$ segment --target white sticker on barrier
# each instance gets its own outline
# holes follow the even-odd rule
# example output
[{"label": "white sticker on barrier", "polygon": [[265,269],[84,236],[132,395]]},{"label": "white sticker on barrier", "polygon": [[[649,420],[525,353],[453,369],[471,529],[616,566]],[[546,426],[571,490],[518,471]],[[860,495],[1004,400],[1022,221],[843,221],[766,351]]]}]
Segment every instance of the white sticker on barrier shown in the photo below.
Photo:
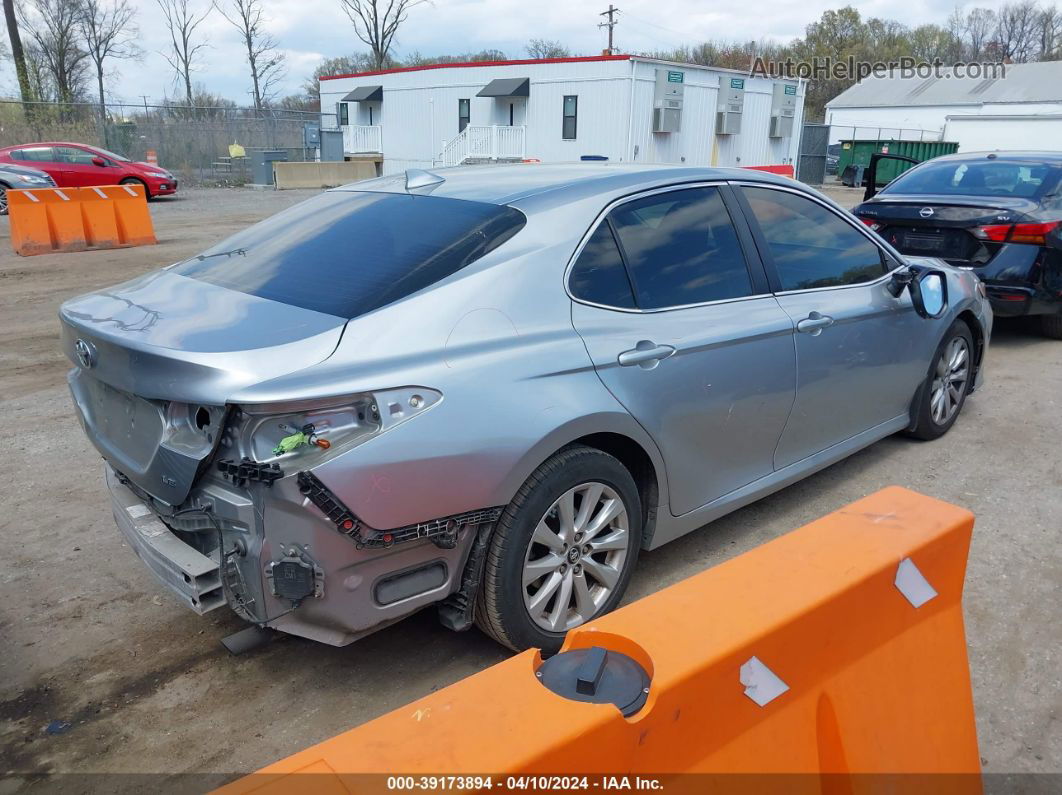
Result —
[{"label": "white sticker on barrier", "polygon": [[129,185],[123,185],[119,187],[124,188],[129,195],[133,196],[137,196],[136,190]]},{"label": "white sticker on barrier", "polygon": [[937,592],[924,576],[910,558],[904,558],[898,566],[894,582],[896,587],[915,608],[919,608],[928,601],[937,596]]},{"label": "white sticker on barrier", "polygon": [[56,188],[52,190],[65,201],[70,201],[70,198],[62,191]]},{"label": "white sticker on barrier", "polygon": [[745,686],[744,693],[758,705],[762,707],[784,693],[789,690],[789,686],[754,655],[741,666],[739,675],[741,684]]},{"label": "white sticker on barrier", "polygon": [[95,186],[91,188],[95,192],[102,198],[107,198],[107,194],[100,188]]},{"label": "white sticker on barrier", "polygon": [[40,203],[40,199],[31,191],[27,191],[25,195],[27,195],[30,200],[36,203]]}]

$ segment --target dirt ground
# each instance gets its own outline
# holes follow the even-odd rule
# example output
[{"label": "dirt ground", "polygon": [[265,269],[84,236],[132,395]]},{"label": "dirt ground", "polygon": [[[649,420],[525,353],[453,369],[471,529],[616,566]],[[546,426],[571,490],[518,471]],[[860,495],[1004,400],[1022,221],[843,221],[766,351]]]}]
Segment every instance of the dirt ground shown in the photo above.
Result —
[{"label": "dirt ground", "polygon": [[[218,642],[242,624],[222,610],[200,618],[178,604],[119,539],[102,483],[102,464],[76,423],[64,378],[68,365],[58,351],[57,307],[67,297],[115,283],[189,255],[233,232],[310,194],[217,189],[184,191],[180,198],[151,205],[160,242],[156,247],[20,258],[11,253],[6,218],[0,223],[0,543],[6,551],[0,571],[0,770],[0,795],[32,786],[32,774],[81,772],[162,774],[153,787],[185,781],[179,774],[210,772],[226,777],[248,771],[379,715],[501,660],[507,653],[476,631],[456,635],[440,627],[429,610],[343,649],[288,637],[247,655],[232,658]],[[642,557],[627,599],[638,598],[729,558],[889,484],[901,484],[970,508],[978,516],[964,598],[983,769],[990,772],[1062,772],[1062,624],[1059,620],[1062,574],[1058,539],[1062,515],[1062,343],[1040,338],[1019,324],[998,323],[987,361],[987,381],[948,436],[931,444],[892,437],[792,487]],[[834,193],[849,206],[859,200],[853,191]]]}]

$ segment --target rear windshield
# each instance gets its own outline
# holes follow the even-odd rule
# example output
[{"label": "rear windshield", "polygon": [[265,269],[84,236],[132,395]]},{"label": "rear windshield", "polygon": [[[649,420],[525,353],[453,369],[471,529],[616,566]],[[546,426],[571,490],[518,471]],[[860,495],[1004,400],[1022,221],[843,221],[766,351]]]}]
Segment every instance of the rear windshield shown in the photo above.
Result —
[{"label": "rear windshield", "polygon": [[950,161],[936,163],[930,162],[911,169],[895,179],[880,193],[958,195],[1002,197],[1039,198],[1058,180],[1059,170],[1053,166],[1027,161],[979,160],[963,162]]},{"label": "rear windshield", "polygon": [[256,296],[344,318],[356,317],[398,300],[451,275],[505,242],[525,225],[525,216],[513,208],[471,201],[416,195],[332,190],[298,204],[231,237],[200,254],[173,267],[175,273]]}]

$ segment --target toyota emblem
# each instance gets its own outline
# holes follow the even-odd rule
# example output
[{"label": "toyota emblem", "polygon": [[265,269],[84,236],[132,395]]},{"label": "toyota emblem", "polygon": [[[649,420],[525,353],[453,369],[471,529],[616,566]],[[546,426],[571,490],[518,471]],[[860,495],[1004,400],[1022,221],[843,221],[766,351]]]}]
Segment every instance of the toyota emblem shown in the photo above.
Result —
[{"label": "toyota emblem", "polygon": [[95,347],[91,343],[79,338],[74,345],[74,350],[78,360],[85,369],[92,368],[96,362],[96,352]]},{"label": "toyota emblem", "polygon": [[920,217],[925,218],[930,218],[934,213],[933,207],[923,207],[919,212]]}]

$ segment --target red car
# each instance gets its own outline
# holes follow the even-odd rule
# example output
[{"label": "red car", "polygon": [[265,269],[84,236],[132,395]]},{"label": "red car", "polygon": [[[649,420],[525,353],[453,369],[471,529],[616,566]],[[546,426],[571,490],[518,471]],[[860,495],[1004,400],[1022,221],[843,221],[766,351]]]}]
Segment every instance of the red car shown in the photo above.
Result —
[{"label": "red car", "polygon": [[171,173],[155,164],[132,161],[125,157],[103,149],[82,144],[57,142],[44,142],[0,148],[0,163],[12,163],[29,166],[48,173],[59,187],[85,187],[113,184],[143,184],[148,198],[175,194],[178,186],[177,180]]}]

